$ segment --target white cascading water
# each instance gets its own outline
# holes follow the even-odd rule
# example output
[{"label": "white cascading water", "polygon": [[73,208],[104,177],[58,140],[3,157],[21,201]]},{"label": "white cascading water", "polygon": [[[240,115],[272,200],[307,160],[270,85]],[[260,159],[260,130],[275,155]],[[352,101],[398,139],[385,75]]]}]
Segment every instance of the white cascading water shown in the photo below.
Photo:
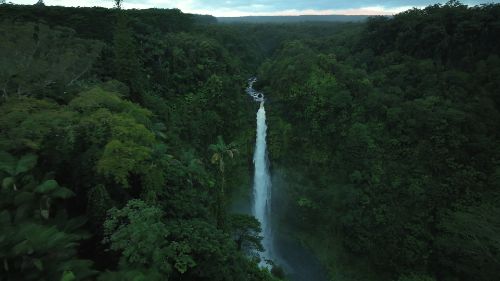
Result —
[{"label": "white cascading water", "polygon": [[253,210],[253,215],[258,219],[261,224],[263,240],[262,241],[264,251],[260,253],[261,261],[261,266],[266,266],[266,260],[272,260],[272,235],[270,222],[271,194],[271,182],[268,164],[266,138],[267,133],[266,114],[264,106],[264,98],[263,94],[258,92],[253,89],[253,85],[257,79],[254,78],[249,81],[247,92],[255,101],[260,102],[260,107],[257,113],[256,145],[254,155],[254,182],[253,191],[254,195]]}]

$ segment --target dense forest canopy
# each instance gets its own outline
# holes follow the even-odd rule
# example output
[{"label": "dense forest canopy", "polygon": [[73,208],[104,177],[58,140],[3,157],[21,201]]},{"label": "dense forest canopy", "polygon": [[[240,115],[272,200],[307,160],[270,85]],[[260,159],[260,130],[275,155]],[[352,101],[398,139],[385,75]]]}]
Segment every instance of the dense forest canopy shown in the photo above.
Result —
[{"label": "dense forest canopy", "polygon": [[253,16],[231,17],[217,17],[217,21],[220,23],[281,23],[289,23],[326,22],[355,22],[367,20],[368,16],[354,15],[302,15],[300,16]]},{"label": "dense forest canopy", "polygon": [[297,40],[285,43],[260,69],[260,81],[266,92],[272,93],[271,154],[277,166],[286,167],[290,185],[288,192],[294,203],[286,217],[296,222],[296,227],[303,230],[309,240],[317,240],[317,246],[333,267],[345,256],[332,257],[325,249],[325,240],[333,250],[339,242],[350,255],[364,260],[383,281],[398,277],[402,280],[494,280],[499,276],[499,168],[499,128],[500,5],[488,5],[469,8],[455,1],[443,6],[438,5],[406,11],[391,18],[372,17],[361,30],[349,30],[325,40]]},{"label": "dense forest canopy", "polygon": [[260,267],[257,252],[262,250],[259,222],[252,216],[228,212],[236,194],[250,192],[256,104],[243,93],[249,78],[258,75],[257,87],[267,94],[269,156],[273,172],[285,179],[274,184],[282,207],[275,209],[276,229],[300,241],[317,255],[333,280],[456,281],[468,280],[491,281],[500,277],[500,3],[469,7],[452,0],[446,4],[408,10],[392,17],[374,16],[362,22],[242,23],[221,25],[215,17],[186,14],[177,9],[132,10],[96,8],[77,8],[0,4],[0,280],[286,280],[286,274],[278,266]]}]

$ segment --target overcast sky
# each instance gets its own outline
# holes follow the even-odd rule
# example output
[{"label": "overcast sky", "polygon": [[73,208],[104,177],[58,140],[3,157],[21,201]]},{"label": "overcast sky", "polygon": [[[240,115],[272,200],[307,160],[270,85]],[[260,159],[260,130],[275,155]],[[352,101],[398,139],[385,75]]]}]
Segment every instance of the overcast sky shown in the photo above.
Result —
[{"label": "overcast sky", "polygon": [[[441,3],[447,2],[436,0],[432,1],[424,0],[388,0],[384,1],[380,0],[128,0],[124,0],[123,8],[178,8],[187,13],[210,14],[216,16],[234,16],[257,15],[290,15],[313,14],[347,14],[354,15],[393,14],[414,7],[424,7],[430,4]],[[45,0],[45,5],[76,6],[94,6],[113,7],[113,0]],[[470,5],[476,5],[482,3],[500,2],[500,0],[464,0],[463,3]],[[33,4],[38,0],[9,0],[17,4]]]}]

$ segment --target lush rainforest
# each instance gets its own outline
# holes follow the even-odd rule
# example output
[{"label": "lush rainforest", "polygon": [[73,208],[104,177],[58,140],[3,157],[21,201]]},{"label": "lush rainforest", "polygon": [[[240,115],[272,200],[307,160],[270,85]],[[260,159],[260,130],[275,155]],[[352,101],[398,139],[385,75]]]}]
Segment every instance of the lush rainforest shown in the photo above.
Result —
[{"label": "lush rainforest", "polygon": [[269,157],[278,207],[273,210],[273,220],[279,232],[300,242],[317,256],[333,281],[492,281],[500,279],[500,3],[470,7],[452,0],[446,4],[408,10],[391,17],[376,16],[360,22],[219,23],[215,17],[188,14],[176,9],[127,10],[123,9],[50,7],[40,4],[29,6],[0,3],[0,280],[97,281],[213,280],[287,280],[287,274],[278,266],[262,267],[257,253],[262,248],[259,222],[252,216],[230,211],[236,197],[251,193],[256,104],[244,94],[248,78],[258,76],[256,87],[266,93]]}]

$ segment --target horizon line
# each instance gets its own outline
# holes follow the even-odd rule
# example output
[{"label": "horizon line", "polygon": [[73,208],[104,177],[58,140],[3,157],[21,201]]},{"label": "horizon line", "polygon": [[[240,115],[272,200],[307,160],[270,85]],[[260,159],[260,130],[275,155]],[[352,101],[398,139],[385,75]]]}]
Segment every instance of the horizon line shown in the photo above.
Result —
[{"label": "horizon line", "polygon": [[[215,17],[239,18],[244,17],[275,17],[286,16],[290,17],[311,16],[331,16],[335,15],[340,16],[392,16],[410,9],[421,9],[425,7],[413,6],[405,6],[390,8],[382,6],[375,6],[350,9],[306,9],[302,10],[292,9],[282,10],[270,12],[252,12],[222,8],[219,10],[213,11],[215,10],[198,9],[193,7],[182,7],[182,5],[175,7],[159,7],[125,2],[122,8],[126,10],[159,9],[177,9],[184,13],[189,14],[209,15]],[[54,4],[49,1],[44,1],[47,2],[44,6],[51,7],[96,8],[102,8],[113,9],[111,2],[96,4],[87,2],[84,0],[75,5],[74,1],[67,5],[61,4]],[[6,2],[7,5],[32,6],[37,4],[19,3]]]},{"label": "horizon line", "polygon": [[[292,15],[294,14],[288,15],[283,14],[281,15],[253,15],[233,16],[215,16],[213,17],[220,18],[231,18],[252,17],[292,17],[313,16],[340,16],[353,17],[360,16],[364,17],[375,16],[388,16],[390,15],[380,14],[304,14]],[[210,15],[208,16],[212,16],[214,15]]]}]

